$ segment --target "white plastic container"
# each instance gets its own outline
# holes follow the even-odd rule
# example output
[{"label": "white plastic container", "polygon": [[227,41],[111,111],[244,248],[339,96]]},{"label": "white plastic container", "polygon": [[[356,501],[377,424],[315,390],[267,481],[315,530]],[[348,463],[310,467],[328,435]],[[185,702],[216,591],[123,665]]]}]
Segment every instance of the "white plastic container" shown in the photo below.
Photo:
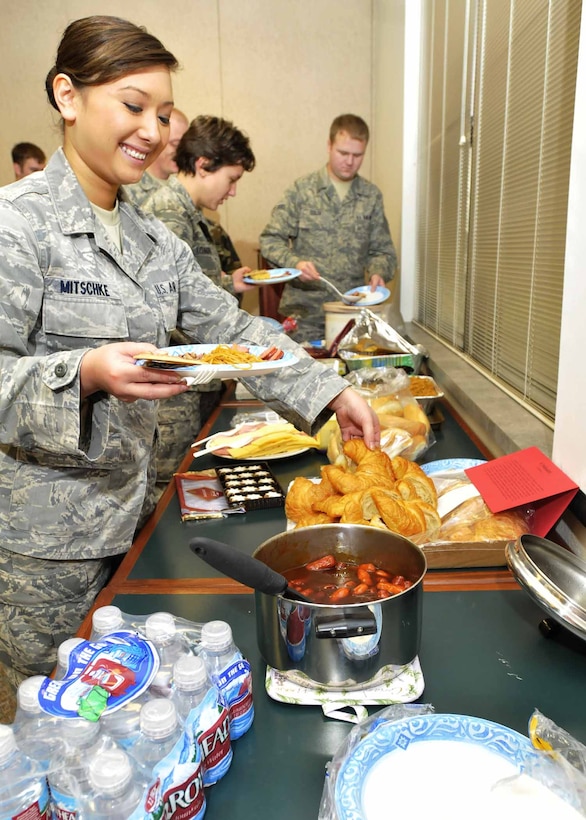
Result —
[{"label": "white plastic container", "polygon": [[201,655],[212,680],[226,701],[230,712],[230,735],[232,740],[239,738],[251,727],[254,717],[254,708],[252,694],[252,675],[249,662],[245,659],[234,643],[230,625],[223,621],[217,620],[206,623],[202,628],[201,643]]},{"label": "white plastic container", "polygon": [[84,642],[82,638],[73,637],[64,641],[59,645],[57,655],[57,665],[54,677],[57,681],[63,679],[67,673],[70,654],[79,644]]},{"label": "white plastic container", "polygon": [[35,763],[18,749],[12,727],[7,725],[0,725],[0,820],[10,820],[17,818],[25,817],[29,820],[40,820],[47,817],[49,794],[46,778],[35,771]]},{"label": "white plastic container", "polygon": [[20,751],[43,766],[47,769],[55,752],[62,744],[55,730],[58,720],[46,714],[41,708],[38,697],[41,685],[46,679],[43,675],[28,677],[19,684],[17,691],[17,707],[13,727],[17,744]]},{"label": "white plastic container", "polygon": [[88,760],[99,751],[103,741],[100,722],[93,723],[82,719],[64,720],[61,731],[65,746],[65,752],[59,761],[54,760],[48,778],[50,788],[53,817],[74,820],[79,817],[82,809],[81,799],[89,790]]},{"label": "white plastic container", "polygon": [[180,657],[191,653],[181,634],[177,629],[173,615],[167,612],[157,612],[149,616],[145,622],[145,635],[154,645],[159,655],[160,661],[159,669],[149,689],[157,697],[169,697],[171,693],[171,684],[173,665]]},{"label": "white plastic container", "polygon": [[[84,802],[82,815],[85,820],[129,820],[138,808],[144,792],[144,785],[136,776],[129,757],[122,749],[112,748],[100,752],[90,760],[88,770],[89,794]],[[145,817],[142,812],[136,816]]]},{"label": "white plastic container", "polygon": [[116,606],[111,605],[100,607],[95,610],[92,616],[92,629],[90,637],[92,641],[111,633],[117,631],[125,629],[126,627],[122,611]]},{"label": "white plastic container", "polygon": [[233,756],[230,737],[230,717],[228,708],[217,687],[211,682],[203,660],[195,656],[183,656],[173,666],[173,687],[172,698],[185,730],[190,732],[201,748],[203,760],[203,782],[206,787],[214,784],[226,774],[230,767]]},{"label": "white plastic container", "polygon": [[140,738],[129,751],[147,784],[144,804],[145,816],[174,817],[178,811],[184,820],[200,820],[205,813],[206,801],[204,791],[202,757],[200,748],[192,733],[184,731],[179,721],[174,703],[169,698],[156,698],[144,704],[140,714]]}]

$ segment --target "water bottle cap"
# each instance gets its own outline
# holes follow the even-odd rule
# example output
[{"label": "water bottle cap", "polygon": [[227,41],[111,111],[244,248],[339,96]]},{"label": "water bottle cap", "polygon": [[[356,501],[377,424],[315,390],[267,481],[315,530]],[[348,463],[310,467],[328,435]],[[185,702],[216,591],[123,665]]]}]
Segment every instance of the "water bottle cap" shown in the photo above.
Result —
[{"label": "water bottle cap", "polygon": [[38,697],[41,686],[45,680],[44,676],[39,675],[27,678],[20,683],[17,690],[17,705],[24,711],[34,713],[41,713],[41,708]]},{"label": "water bottle cap", "polygon": [[177,715],[174,703],[166,698],[157,698],[147,701],[142,707],[140,713],[140,731],[150,738],[157,739],[164,738],[171,734],[177,725]]},{"label": "water bottle cap", "polygon": [[182,655],[175,663],[173,667],[173,679],[176,686],[181,690],[196,691],[201,689],[207,681],[207,672],[203,660],[199,657],[191,655]]},{"label": "water bottle cap", "polygon": [[175,620],[172,614],[165,612],[157,612],[149,616],[145,622],[145,629],[147,639],[157,642],[163,642],[171,640],[176,635],[176,629]]},{"label": "water bottle cap", "polygon": [[95,790],[109,796],[116,796],[122,794],[132,779],[132,768],[129,758],[122,749],[112,748],[99,753],[89,762],[88,777],[91,787]]},{"label": "water bottle cap", "polygon": [[110,605],[98,608],[92,615],[92,626],[94,630],[102,634],[106,634],[117,629],[123,625],[123,620],[122,611],[116,606]]},{"label": "water bottle cap", "polygon": [[4,724],[0,724],[0,763],[4,763],[11,755],[16,750],[17,746],[12,727]]},{"label": "water bottle cap", "polygon": [[232,644],[233,640],[231,627],[228,623],[218,620],[205,623],[202,629],[201,638],[201,642],[202,648],[214,651],[218,651],[229,648]]},{"label": "water bottle cap", "polygon": [[74,648],[84,641],[83,639],[74,637],[66,640],[61,643],[58,648],[58,664],[65,669],[68,663],[69,657]]}]

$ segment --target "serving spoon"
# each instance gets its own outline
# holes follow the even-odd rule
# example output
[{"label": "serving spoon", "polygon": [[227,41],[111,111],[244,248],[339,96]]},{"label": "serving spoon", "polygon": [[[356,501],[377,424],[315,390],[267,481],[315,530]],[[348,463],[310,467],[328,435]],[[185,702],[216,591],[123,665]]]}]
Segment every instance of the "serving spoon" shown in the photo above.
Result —
[{"label": "serving spoon", "polygon": [[341,292],[332,282],[320,275],[320,279],[318,281],[322,282],[346,304],[352,305],[364,298],[364,294],[352,295],[348,295]]}]

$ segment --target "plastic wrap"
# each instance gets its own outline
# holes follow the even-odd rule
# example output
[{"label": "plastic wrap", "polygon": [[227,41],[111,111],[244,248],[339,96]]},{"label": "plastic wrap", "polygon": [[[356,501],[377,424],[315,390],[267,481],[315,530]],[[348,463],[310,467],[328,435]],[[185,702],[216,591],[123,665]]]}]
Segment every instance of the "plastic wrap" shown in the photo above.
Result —
[{"label": "plastic wrap", "polygon": [[[381,449],[391,458],[398,456],[414,461],[426,452],[436,439],[427,416],[411,392],[409,376],[403,369],[392,367],[364,368],[348,374],[345,378],[376,412],[381,426]],[[318,434],[318,440],[327,453],[330,463],[343,463],[341,432],[334,418],[328,422],[323,433]]]},{"label": "plastic wrap", "polygon": [[405,339],[388,323],[368,309],[362,309],[351,330],[339,341],[338,354],[350,371],[366,367],[384,367],[390,365],[404,367],[415,373],[418,372],[426,352],[421,346],[412,344]]},{"label": "plastic wrap", "polygon": [[318,820],[340,820],[335,805],[335,792],[337,775],[343,763],[356,747],[366,736],[384,723],[432,713],[436,710],[429,704],[393,704],[381,710],[354,726],[331,760],[326,765],[326,772],[318,816]]},{"label": "plastic wrap", "polygon": [[435,539],[435,543],[452,542],[460,543],[502,541],[516,540],[520,535],[530,532],[535,512],[531,507],[517,508],[494,514],[486,504],[478,491],[462,470],[452,477],[432,476],[438,493],[438,510],[442,523],[439,533]]}]

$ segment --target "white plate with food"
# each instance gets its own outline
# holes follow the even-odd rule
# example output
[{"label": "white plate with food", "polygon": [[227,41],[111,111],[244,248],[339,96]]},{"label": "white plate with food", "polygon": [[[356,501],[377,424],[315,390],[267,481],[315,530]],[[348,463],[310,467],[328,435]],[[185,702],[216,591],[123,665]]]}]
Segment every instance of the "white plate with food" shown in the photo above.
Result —
[{"label": "white plate with food", "polygon": [[[532,784],[530,790],[540,795],[530,804],[534,811],[544,799],[559,800],[536,781],[520,774],[538,760],[538,754],[527,737],[502,725],[480,718],[450,714],[430,714],[382,723],[359,741],[342,764],[335,783],[335,803],[339,820],[378,820],[382,817],[431,817],[442,820],[467,820],[471,818],[526,817],[527,780]],[[561,816],[559,812],[541,814],[538,810],[534,816]],[[558,807],[566,806],[573,816],[573,810],[560,799]]]},{"label": "white plate with food", "polygon": [[311,447],[317,448],[317,441],[306,434],[299,431],[291,424],[285,421],[277,423],[246,423],[241,425],[233,430],[215,434],[207,441],[204,450],[198,452],[194,457],[207,453],[211,453],[221,458],[242,461],[267,461],[296,456],[308,451]]},{"label": "white plate with food", "polygon": [[[135,358],[138,365],[170,370],[184,375],[204,369],[214,369],[214,378],[227,379],[262,376],[280,369],[288,367],[296,363],[298,359],[292,352],[252,345],[233,345],[191,344],[162,348],[154,352],[138,354]],[[280,354],[279,358],[263,360],[262,356],[267,356]]]},{"label": "white plate with food", "polygon": [[302,271],[298,269],[290,268],[276,268],[278,269],[260,270],[253,271],[242,278],[245,283],[260,286],[271,284],[285,283],[301,275]]},{"label": "white plate with food", "polygon": [[378,286],[373,292],[370,287],[371,286],[366,285],[350,289],[343,295],[350,297],[360,295],[361,298],[357,301],[353,303],[353,307],[367,307],[379,304],[383,302],[390,297],[390,292],[386,287]]}]

